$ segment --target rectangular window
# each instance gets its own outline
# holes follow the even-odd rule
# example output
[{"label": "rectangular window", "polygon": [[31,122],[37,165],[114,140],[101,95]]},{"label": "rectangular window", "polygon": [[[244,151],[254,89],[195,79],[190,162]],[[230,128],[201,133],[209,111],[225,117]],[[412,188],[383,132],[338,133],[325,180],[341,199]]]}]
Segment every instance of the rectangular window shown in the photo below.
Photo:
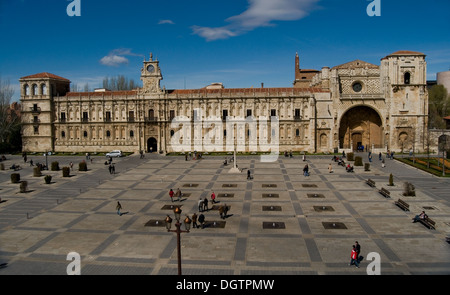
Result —
[{"label": "rectangular window", "polygon": [[110,122],[111,120],[111,112],[107,111],[105,114],[105,121]]},{"label": "rectangular window", "polygon": [[275,109],[271,109],[270,114],[271,112],[271,116],[276,116],[276,110]]},{"label": "rectangular window", "polygon": [[61,112],[60,116],[60,120],[61,122],[65,122],[66,120],[66,113],[65,112]]},{"label": "rectangular window", "polygon": [[175,117],[175,110],[170,110],[169,115],[169,120],[173,120]]},{"label": "rectangular window", "polygon": [[247,117],[252,116],[252,110],[251,109],[247,109],[246,111],[247,115]]},{"label": "rectangular window", "polygon": [[34,134],[39,134],[39,126],[34,126]]},{"label": "rectangular window", "polygon": [[226,119],[228,116],[228,110],[224,109],[223,111],[222,109],[222,120],[226,120]]},{"label": "rectangular window", "polygon": [[129,120],[130,122],[134,122],[135,120],[134,115],[134,111],[129,111]]},{"label": "rectangular window", "polygon": [[88,112],[83,112],[82,117],[83,115],[82,120],[83,122],[87,122],[88,120]]}]

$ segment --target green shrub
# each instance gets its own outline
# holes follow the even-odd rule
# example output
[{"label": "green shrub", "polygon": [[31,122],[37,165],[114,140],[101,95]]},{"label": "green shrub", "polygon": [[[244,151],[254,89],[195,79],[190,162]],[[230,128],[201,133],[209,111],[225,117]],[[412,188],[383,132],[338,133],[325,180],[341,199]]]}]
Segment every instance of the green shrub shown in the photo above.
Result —
[{"label": "green shrub", "polygon": [[58,171],[60,170],[59,166],[59,162],[55,161],[51,163],[51,171]]},{"label": "green shrub", "polygon": [[20,174],[18,173],[12,173],[11,176],[11,182],[14,183],[19,183],[20,181]]},{"label": "green shrub", "polygon": [[389,177],[389,186],[394,186],[394,184],[392,172]]},{"label": "green shrub", "polygon": [[370,171],[370,163],[364,163],[364,167],[365,171]]},{"label": "green shrub", "polygon": [[87,168],[87,163],[84,161],[83,161],[79,163],[79,171],[85,171],[89,170]]},{"label": "green shrub", "polygon": [[404,186],[403,196],[415,196],[415,187],[412,183],[406,182],[405,181]]},{"label": "green shrub", "polygon": [[70,177],[70,167],[63,167],[62,170],[63,177]]},{"label": "green shrub", "polygon": [[363,166],[363,164],[362,157],[358,156],[355,157],[354,166]]},{"label": "green shrub", "polygon": [[347,155],[347,160],[350,161],[354,161],[354,153],[353,152],[349,152]]},{"label": "green shrub", "polygon": [[38,177],[42,176],[42,175],[41,171],[39,167],[34,167],[33,170],[33,175],[34,177]]},{"label": "green shrub", "polygon": [[46,184],[50,184],[52,179],[52,176],[50,175],[46,175],[44,178]]},{"label": "green shrub", "polygon": [[28,190],[28,183],[27,181],[23,181],[21,182],[20,183],[20,193],[26,193]]}]

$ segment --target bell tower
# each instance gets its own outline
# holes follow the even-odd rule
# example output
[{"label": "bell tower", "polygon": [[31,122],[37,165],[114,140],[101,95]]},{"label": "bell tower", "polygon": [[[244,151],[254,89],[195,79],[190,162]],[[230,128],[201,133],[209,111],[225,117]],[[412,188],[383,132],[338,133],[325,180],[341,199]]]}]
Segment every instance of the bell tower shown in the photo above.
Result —
[{"label": "bell tower", "polygon": [[154,54],[150,53],[150,58],[147,62],[144,57],[143,66],[141,70],[141,79],[143,84],[142,93],[158,93],[162,92],[159,81],[163,79],[159,65],[159,60],[153,60],[153,55]]}]

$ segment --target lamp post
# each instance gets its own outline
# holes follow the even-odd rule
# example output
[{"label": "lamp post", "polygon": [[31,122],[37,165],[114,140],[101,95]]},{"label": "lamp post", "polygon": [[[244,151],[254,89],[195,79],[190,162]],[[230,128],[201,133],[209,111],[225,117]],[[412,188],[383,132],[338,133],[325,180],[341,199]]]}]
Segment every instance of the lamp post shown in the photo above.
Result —
[{"label": "lamp post", "polygon": [[187,215],[184,221],[186,230],[185,231],[181,230],[181,227],[180,218],[182,210],[178,207],[177,206],[174,210],[175,218],[176,218],[176,222],[175,224],[176,228],[175,230],[171,230],[172,219],[168,214],[165,220],[166,224],[167,231],[169,232],[173,232],[177,233],[177,249],[178,269],[178,275],[182,275],[181,264],[181,249],[180,234],[184,232],[189,232],[190,228],[191,220]]}]

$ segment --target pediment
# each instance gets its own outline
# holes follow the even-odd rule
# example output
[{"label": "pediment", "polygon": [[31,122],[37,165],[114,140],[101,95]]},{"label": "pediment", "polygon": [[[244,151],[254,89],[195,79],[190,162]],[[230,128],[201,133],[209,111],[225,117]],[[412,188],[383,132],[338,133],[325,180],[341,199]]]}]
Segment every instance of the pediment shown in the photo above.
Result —
[{"label": "pediment", "polygon": [[333,69],[345,69],[362,68],[373,69],[377,69],[380,67],[377,65],[373,64],[360,60],[356,60],[346,63],[333,67]]}]

